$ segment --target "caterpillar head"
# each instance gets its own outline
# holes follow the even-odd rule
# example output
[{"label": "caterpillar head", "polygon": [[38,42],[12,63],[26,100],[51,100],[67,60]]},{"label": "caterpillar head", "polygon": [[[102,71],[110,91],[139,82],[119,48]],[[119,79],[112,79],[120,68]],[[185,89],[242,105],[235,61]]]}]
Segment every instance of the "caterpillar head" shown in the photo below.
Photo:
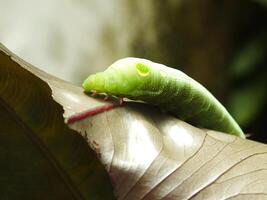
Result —
[{"label": "caterpillar head", "polygon": [[103,72],[98,73],[91,75],[84,81],[83,86],[84,90],[89,92],[90,91],[104,92],[108,94],[112,94],[118,96],[137,96],[142,88],[149,80],[152,72],[150,67],[152,63],[151,61],[145,59],[135,58],[129,57],[131,58],[124,58],[117,61],[111,65],[108,69]]}]

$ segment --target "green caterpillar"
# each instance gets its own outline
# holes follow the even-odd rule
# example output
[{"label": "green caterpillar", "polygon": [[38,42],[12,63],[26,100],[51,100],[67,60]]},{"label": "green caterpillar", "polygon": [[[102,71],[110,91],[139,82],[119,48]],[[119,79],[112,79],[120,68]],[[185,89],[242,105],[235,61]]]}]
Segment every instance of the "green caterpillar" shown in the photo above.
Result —
[{"label": "green caterpillar", "polygon": [[86,92],[90,92],[94,91],[98,93],[105,93],[109,95],[113,95],[119,97],[125,97],[134,100],[140,100],[150,104],[157,105],[183,119],[202,127],[224,132],[245,138],[243,131],[221,103],[205,88],[199,83],[194,80],[181,71],[144,59],[136,58],[124,58],[112,64],[106,71],[91,75],[83,82],[83,87]]}]

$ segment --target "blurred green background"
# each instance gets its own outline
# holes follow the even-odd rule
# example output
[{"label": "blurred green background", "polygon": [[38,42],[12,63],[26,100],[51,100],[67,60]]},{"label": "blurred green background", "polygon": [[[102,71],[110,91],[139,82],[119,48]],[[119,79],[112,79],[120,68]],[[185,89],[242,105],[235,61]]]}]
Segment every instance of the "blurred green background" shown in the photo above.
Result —
[{"label": "blurred green background", "polygon": [[266,130],[267,116],[267,0],[224,0],[220,1],[208,0],[166,0],[162,1],[142,0],[131,1],[119,0],[62,0],[52,1],[30,0],[26,1],[16,0],[0,0],[0,41],[22,58],[52,74],[79,85],[88,74],[103,70],[117,59],[128,56],[143,57],[184,71],[209,89],[227,108],[251,139],[267,143],[267,135]]}]

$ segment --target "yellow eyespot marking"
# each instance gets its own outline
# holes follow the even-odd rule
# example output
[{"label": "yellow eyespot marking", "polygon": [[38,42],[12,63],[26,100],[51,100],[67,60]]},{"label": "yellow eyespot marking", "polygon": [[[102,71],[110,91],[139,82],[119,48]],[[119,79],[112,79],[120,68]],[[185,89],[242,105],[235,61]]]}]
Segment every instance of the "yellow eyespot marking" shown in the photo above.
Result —
[{"label": "yellow eyespot marking", "polygon": [[149,67],[146,66],[146,65],[139,63],[138,63],[136,67],[137,71],[140,76],[145,76],[149,75],[150,70]]}]

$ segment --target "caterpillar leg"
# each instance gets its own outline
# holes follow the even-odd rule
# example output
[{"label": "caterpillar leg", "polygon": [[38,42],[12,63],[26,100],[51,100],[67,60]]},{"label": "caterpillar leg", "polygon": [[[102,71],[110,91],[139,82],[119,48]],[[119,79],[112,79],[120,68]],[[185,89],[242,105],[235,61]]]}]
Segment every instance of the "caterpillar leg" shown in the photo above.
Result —
[{"label": "caterpillar leg", "polygon": [[107,94],[104,98],[103,100],[106,101],[110,99],[110,95]]},{"label": "caterpillar leg", "polygon": [[117,99],[118,101],[118,105],[122,105],[124,101],[124,97],[117,97],[109,94],[105,94],[107,95],[103,98],[104,101]]},{"label": "caterpillar leg", "polygon": [[119,105],[122,105],[124,101],[124,98],[123,97],[119,97]]},{"label": "caterpillar leg", "polygon": [[97,95],[97,91],[93,90],[91,92],[91,96],[96,97]]}]

